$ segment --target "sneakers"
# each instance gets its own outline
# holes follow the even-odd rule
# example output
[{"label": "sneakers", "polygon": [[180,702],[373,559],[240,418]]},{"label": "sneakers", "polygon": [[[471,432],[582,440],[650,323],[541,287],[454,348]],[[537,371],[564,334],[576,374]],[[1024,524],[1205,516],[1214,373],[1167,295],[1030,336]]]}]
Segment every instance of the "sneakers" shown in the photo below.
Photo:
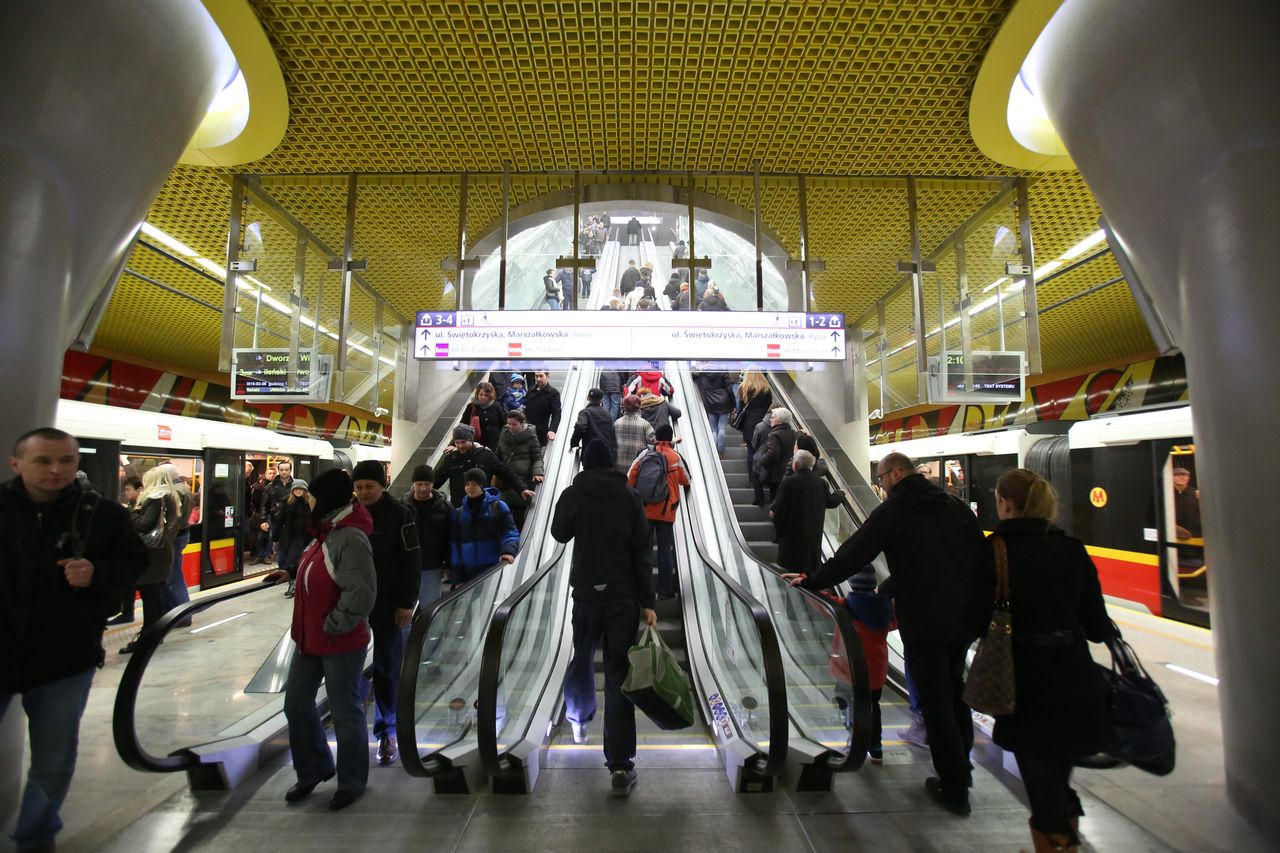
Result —
[{"label": "sneakers", "polygon": [[900,739],[909,744],[924,748],[928,748],[928,737],[926,727],[921,719],[915,718],[908,728],[896,730]]},{"label": "sneakers", "polygon": [[397,755],[397,743],[395,737],[389,734],[384,734],[380,737],[377,753],[377,762],[379,766],[388,766],[395,762]]},{"label": "sneakers", "polygon": [[105,623],[109,626],[116,626],[128,624],[132,624],[134,620],[134,616],[120,613],[110,619]]},{"label": "sneakers", "polygon": [[634,769],[632,770],[616,770],[611,773],[611,792],[614,797],[627,797],[635,786],[637,781],[637,775]]},{"label": "sneakers", "polygon": [[869,747],[868,752],[871,763],[878,765],[883,763],[883,752],[881,744],[877,744]]},{"label": "sneakers", "polygon": [[928,777],[925,781],[925,789],[932,799],[941,805],[948,811],[958,816],[965,817],[970,815],[971,809],[967,793],[957,796],[948,794],[943,787],[941,780],[936,777]]},{"label": "sneakers", "polygon": [[589,738],[588,729],[589,723],[585,722],[581,722],[569,721],[571,726],[573,739],[576,744],[586,744]]}]

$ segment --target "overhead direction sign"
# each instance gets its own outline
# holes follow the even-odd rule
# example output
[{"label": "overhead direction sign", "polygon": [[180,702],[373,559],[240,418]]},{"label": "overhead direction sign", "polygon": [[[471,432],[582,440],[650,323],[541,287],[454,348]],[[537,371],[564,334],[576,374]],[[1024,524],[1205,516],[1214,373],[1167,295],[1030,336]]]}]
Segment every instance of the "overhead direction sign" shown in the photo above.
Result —
[{"label": "overhead direction sign", "polygon": [[660,359],[742,361],[765,360],[798,361],[842,361],[846,356],[843,313],[632,311],[494,311],[418,312],[413,355],[419,360],[526,360],[543,361],[575,359],[620,361]]}]

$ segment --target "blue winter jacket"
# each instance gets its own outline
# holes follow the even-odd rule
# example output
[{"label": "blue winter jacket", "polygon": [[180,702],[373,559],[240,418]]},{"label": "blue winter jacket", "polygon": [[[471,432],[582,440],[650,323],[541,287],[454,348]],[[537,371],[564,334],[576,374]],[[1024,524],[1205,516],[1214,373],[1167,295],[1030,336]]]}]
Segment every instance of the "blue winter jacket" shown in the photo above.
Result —
[{"label": "blue winter jacket", "polygon": [[451,581],[456,584],[470,580],[499,561],[502,555],[517,555],[519,548],[519,533],[507,504],[500,499],[497,488],[486,487],[479,501],[466,497],[458,508],[453,509],[451,520]]}]

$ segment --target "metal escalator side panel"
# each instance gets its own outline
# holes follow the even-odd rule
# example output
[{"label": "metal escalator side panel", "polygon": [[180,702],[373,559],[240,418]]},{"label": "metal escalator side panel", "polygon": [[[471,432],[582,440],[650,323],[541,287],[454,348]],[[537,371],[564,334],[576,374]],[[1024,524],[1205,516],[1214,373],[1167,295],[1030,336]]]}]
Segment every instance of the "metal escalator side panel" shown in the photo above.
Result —
[{"label": "metal escalator side panel", "polygon": [[[724,511],[724,532],[732,540],[724,554],[726,561],[736,560],[743,579],[772,616],[782,647],[781,656],[785,665],[789,689],[805,691],[810,699],[827,698],[827,685],[817,683],[811,671],[821,664],[848,674],[848,705],[852,711],[847,743],[836,748],[816,735],[818,721],[799,708],[822,703],[789,700],[789,715],[797,730],[808,740],[821,745],[825,753],[817,756],[817,761],[831,769],[856,769],[863,762],[870,739],[871,697],[867,684],[865,656],[849,614],[842,607],[813,593],[786,585],[779,577],[779,568],[767,565],[751,552],[735,515],[723,471],[714,477],[709,472],[720,466],[699,395],[686,396],[686,407],[690,412],[691,435],[703,472],[702,481],[709,490],[718,490],[718,500]],[[831,638],[825,644],[813,642],[819,635]],[[838,693],[833,684],[831,700]],[[787,614],[788,619],[778,619],[779,614]]]}]

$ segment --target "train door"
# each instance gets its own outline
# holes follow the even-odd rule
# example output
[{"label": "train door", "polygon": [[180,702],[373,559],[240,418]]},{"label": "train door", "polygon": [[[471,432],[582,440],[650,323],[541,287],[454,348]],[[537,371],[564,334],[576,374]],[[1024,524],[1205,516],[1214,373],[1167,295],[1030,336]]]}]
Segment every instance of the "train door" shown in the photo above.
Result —
[{"label": "train door", "polygon": [[993,531],[999,522],[996,506],[996,485],[1001,475],[1018,467],[1017,454],[999,454],[990,456],[974,455],[966,457],[968,462],[967,494],[965,498],[974,512],[984,530]]},{"label": "train door", "polygon": [[245,491],[245,454],[240,450],[206,449],[204,463],[203,501],[201,510],[203,542],[202,547],[200,586],[205,589],[241,579],[243,575],[243,544],[245,540],[245,525],[248,521]]},{"label": "train door", "polygon": [[116,502],[120,502],[121,456],[121,442],[116,440],[84,438],[76,438],[80,448],[80,459],[79,468],[88,478],[90,485],[108,499]]},{"label": "train door", "polygon": [[1207,576],[1209,569],[1205,556],[1195,449],[1190,439],[1153,441],[1153,458],[1160,556],[1161,589],[1166,615],[1207,626],[1209,603]]}]

